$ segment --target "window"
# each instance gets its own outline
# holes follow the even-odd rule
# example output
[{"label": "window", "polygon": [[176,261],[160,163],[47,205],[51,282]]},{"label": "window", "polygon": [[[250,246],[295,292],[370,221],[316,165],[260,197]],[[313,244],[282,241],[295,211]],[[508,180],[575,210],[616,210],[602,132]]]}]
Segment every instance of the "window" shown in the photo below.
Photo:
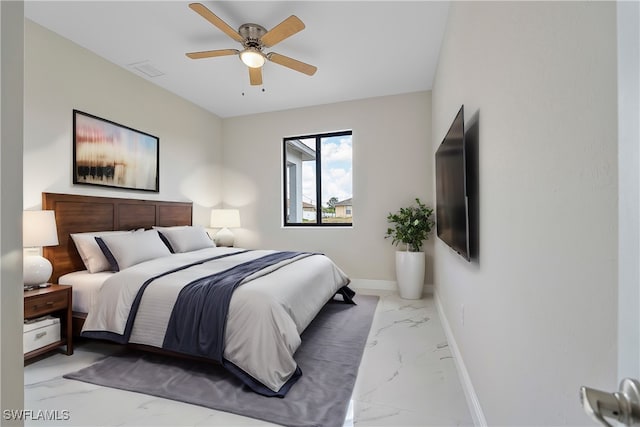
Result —
[{"label": "window", "polygon": [[283,180],[284,186],[283,197],[284,225],[307,226],[348,226],[352,224],[352,130],[322,134],[283,138]]}]

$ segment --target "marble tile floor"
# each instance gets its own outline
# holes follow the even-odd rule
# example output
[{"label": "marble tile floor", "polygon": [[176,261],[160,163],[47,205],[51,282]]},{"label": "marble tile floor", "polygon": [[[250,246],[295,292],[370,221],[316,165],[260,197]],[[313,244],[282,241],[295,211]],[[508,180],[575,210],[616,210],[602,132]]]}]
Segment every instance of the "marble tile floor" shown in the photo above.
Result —
[{"label": "marble tile floor", "polygon": [[[380,299],[364,353],[352,399],[344,426],[469,426],[473,424],[450,350],[432,296],[418,300],[402,300],[395,292],[357,289],[359,293],[380,295]],[[73,356],[56,354],[25,366],[25,408],[29,410],[49,410],[68,411],[68,420],[51,421],[25,420],[25,426],[61,425],[70,426],[267,426],[272,424],[228,413],[142,394],[113,389],[61,378],[63,374],[83,368],[108,355],[117,349],[111,344],[85,341],[76,346]]]}]

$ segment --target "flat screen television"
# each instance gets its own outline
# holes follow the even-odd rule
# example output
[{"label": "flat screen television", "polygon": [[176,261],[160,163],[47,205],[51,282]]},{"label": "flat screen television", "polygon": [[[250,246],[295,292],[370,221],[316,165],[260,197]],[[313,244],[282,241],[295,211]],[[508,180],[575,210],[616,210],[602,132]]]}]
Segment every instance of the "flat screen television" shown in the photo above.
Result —
[{"label": "flat screen television", "polygon": [[469,225],[470,221],[469,214],[469,203],[467,189],[467,160],[465,138],[464,113],[464,107],[462,105],[435,154],[436,190],[436,228],[438,238],[448,245],[456,252],[469,262],[471,258]]}]

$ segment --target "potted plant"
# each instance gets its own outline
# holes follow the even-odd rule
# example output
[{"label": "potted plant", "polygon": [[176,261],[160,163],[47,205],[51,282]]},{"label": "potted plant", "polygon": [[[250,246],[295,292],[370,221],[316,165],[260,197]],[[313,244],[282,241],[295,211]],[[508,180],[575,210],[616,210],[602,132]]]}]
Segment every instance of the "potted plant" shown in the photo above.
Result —
[{"label": "potted plant", "polygon": [[433,210],[422,203],[416,198],[416,206],[405,207],[394,213],[389,213],[387,220],[392,226],[387,229],[385,238],[392,238],[392,243],[396,246],[401,243],[405,245],[405,251],[396,250],[396,277],[401,298],[410,299],[419,299],[423,292],[425,269],[425,254],[421,251],[423,243],[428,237],[434,226],[432,218]]}]

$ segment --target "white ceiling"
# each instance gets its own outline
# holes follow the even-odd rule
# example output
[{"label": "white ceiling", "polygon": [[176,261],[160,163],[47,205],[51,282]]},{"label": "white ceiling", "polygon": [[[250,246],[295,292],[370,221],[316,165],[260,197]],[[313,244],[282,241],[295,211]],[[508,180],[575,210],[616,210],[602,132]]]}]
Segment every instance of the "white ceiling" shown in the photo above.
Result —
[{"label": "white ceiling", "polygon": [[[263,67],[263,86],[250,86],[248,72],[237,56],[193,60],[186,57],[185,52],[232,48],[237,49],[241,46],[188,7],[188,1],[25,1],[26,17],[128,70],[222,117],[229,117],[431,89],[448,11],[448,2],[410,1],[202,1],[204,5],[235,29],[247,22],[256,23],[270,29],[292,14],[298,16],[306,25],[305,29],[265,51],[273,51],[316,66],[319,71],[311,77],[270,62]],[[165,74],[149,78],[130,66],[141,63],[149,65]]]}]

